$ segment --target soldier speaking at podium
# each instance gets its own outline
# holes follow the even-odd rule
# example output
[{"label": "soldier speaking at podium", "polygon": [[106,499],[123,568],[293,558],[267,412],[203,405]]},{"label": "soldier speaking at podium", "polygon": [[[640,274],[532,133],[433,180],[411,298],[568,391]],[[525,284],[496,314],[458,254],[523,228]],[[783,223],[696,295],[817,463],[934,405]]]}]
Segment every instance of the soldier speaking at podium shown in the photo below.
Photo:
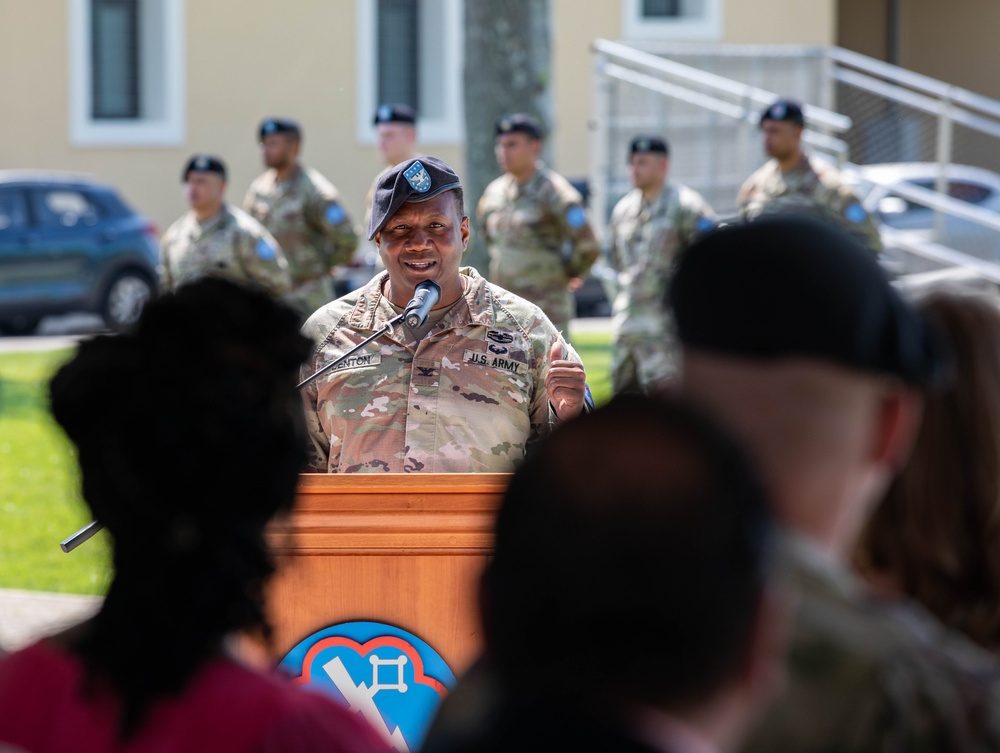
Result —
[{"label": "soldier speaking at podium", "polygon": [[[368,236],[376,245],[386,269],[367,285],[319,309],[307,320],[303,331],[315,341],[315,350],[301,372],[306,378],[382,330],[372,342],[303,387],[311,453],[307,470],[316,472],[512,472],[532,446],[558,422],[578,415],[584,408],[587,389],[582,362],[538,306],[484,280],[473,268],[460,266],[469,238],[469,218],[465,213],[461,181],[449,165],[433,156],[420,156],[395,165],[375,185]],[[385,324],[407,310],[420,283],[434,281],[441,287],[437,303],[414,328],[404,320],[388,328]]]}]

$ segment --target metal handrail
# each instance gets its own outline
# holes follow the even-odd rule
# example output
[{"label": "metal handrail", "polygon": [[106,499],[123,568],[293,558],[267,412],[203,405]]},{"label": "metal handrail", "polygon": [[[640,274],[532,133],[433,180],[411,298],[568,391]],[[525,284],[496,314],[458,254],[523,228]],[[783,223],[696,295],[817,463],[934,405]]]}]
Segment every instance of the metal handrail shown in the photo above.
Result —
[{"label": "metal handrail", "polygon": [[[779,95],[773,92],[754,86],[737,82],[730,79],[618,43],[603,39],[597,39],[591,44],[592,50],[613,58],[663,74],[689,81],[711,89],[731,95],[732,97],[753,102],[755,107],[772,103]],[[811,105],[805,105],[804,114],[810,123],[840,133],[850,130],[852,122],[849,117],[827,109]]]}]

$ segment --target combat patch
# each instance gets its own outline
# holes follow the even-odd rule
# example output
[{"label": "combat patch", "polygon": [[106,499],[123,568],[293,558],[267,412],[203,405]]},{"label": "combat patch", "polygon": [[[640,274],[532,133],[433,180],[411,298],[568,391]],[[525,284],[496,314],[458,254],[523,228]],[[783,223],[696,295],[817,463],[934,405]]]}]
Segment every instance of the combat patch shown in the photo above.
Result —
[{"label": "combat patch", "polygon": [[521,376],[527,372],[527,364],[512,358],[495,355],[473,350],[465,350],[463,357],[464,362],[512,373]]}]

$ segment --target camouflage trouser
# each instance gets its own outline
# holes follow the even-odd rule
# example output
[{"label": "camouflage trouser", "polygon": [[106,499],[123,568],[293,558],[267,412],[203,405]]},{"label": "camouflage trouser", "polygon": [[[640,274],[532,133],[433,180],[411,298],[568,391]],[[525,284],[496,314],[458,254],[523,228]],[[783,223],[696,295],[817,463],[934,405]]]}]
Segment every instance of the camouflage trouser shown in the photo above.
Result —
[{"label": "camouflage trouser", "polygon": [[287,299],[288,303],[295,308],[306,318],[333,299],[332,280],[326,276],[294,284],[292,292]]},{"label": "camouflage trouser", "polygon": [[672,339],[664,338],[653,339],[631,336],[619,337],[614,345],[611,370],[613,393],[617,395],[625,392],[648,392],[673,377],[678,370],[677,349]]}]

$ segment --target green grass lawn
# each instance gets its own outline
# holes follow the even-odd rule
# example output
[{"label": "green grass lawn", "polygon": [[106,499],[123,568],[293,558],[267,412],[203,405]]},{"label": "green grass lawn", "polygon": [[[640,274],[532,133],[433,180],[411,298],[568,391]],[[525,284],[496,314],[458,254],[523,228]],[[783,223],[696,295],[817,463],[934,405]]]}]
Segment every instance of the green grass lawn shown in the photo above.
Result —
[{"label": "green grass lawn", "polygon": [[69,554],[61,552],[59,542],[91,520],[79,496],[77,467],[73,448],[47,412],[47,380],[70,350],[37,353],[0,354],[0,587],[82,594],[99,594],[105,591],[109,569],[109,552],[105,534],[100,534]]},{"label": "green grass lawn", "polygon": [[[35,353],[0,354],[0,587],[81,594],[104,594],[110,574],[110,555],[107,536],[103,531],[68,554],[61,551],[58,543],[90,521],[88,511],[79,495],[78,475],[74,449],[51,418],[47,406],[47,381],[70,350]],[[610,398],[610,341],[607,333],[585,333],[572,336],[573,343],[584,361],[594,399],[600,406]]]}]

